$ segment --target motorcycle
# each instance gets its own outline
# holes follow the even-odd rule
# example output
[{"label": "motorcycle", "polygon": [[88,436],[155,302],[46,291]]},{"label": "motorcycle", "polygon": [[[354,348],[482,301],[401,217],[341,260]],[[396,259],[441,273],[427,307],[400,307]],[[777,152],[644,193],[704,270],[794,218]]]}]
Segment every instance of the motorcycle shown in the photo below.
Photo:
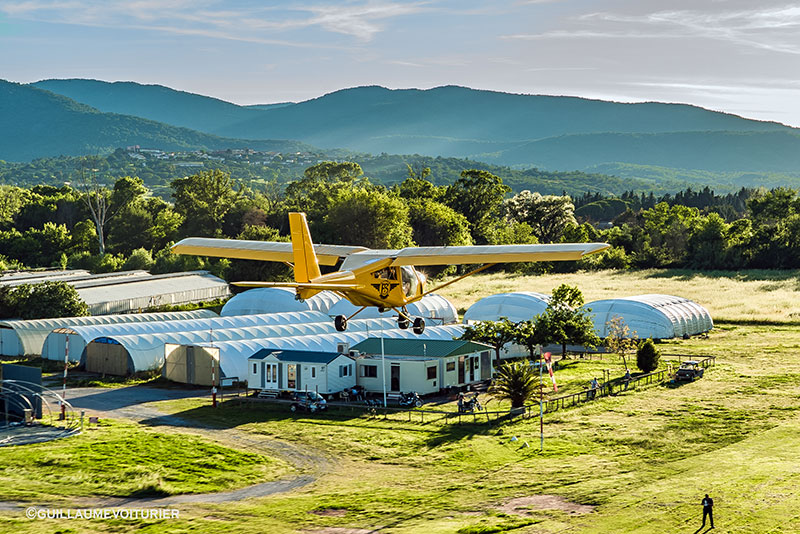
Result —
[{"label": "motorcycle", "polygon": [[458,413],[471,413],[477,410],[479,411],[482,410],[482,406],[479,401],[477,394],[468,399],[466,399],[463,395],[459,397],[458,402]]},{"label": "motorcycle", "polygon": [[402,407],[421,407],[423,403],[417,393],[412,391],[408,393],[400,393],[399,405]]}]

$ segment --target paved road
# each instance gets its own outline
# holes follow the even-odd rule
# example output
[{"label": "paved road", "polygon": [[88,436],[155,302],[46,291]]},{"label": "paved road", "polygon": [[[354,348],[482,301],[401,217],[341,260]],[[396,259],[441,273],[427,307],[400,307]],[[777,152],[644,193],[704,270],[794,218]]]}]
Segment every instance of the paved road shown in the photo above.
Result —
[{"label": "paved road", "polygon": [[[165,506],[186,503],[221,503],[291,491],[312,483],[322,474],[329,470],[332,461],[321,453],[307,447],[231,428],[223,429],[202,425],[175,415],[167,415],[150,406],[143,405],[150,402],[198,397],[208,397],[208,391],[155,388],[143,386],[133,386],[121,388],[67,388],[67,400],[76,410],[86,410],[86,417],[96,415],[105,418],[124,418],[149,426],[167,426],[184,433],[197,435],[233,448],[262,453],[283,459],[295,468],[297,475],[232,491],[206,494],[191,494],[160,498],[81,498],[74,501],[75,507],[144,507]],[[17,510],[31,503],[0,502],[0,510]]]}]

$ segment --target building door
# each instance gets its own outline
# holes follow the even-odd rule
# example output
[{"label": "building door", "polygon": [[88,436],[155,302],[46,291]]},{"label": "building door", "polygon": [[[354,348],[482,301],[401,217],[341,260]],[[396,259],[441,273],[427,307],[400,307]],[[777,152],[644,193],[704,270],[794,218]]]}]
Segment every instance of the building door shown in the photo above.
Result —
[{"label": "building door", "polygon": [[458,363],[458,384],[465,384],[465,356],[459,356]]},{"label": "building door", "polygon": [[469,378],[470,382],[474,382],[475,380],[475,370],[477,366],[478,361],[477,358],[472,358],[471,356],[468,360],[469,364]]},{"label": "building door", "polygon": [[481,379],[485,380],[491,378],[491,363],[490,359],[491,357],[489,351],[485,351],[480,353],[480,364],[481,372],[480,370]]},{"label": "building door", "polygon": [[277,364],[271,363],[262,363],[262,380],[264,384],[264,389],[279,389]]},{"label": "building door", "polygon": [[195,384],[195,360],[194,347],[189,345],[186,349],[186,383],[191,384]]},{"label": "building door", "polygon": [[287,364],[287,389],[291,390],[295,390],[298,386],[297,379],[297,364]]},{"label": "building door", "polygon": [[392,391],[400,391],[400,364],[391,364],[391,368],[390,389]]}]

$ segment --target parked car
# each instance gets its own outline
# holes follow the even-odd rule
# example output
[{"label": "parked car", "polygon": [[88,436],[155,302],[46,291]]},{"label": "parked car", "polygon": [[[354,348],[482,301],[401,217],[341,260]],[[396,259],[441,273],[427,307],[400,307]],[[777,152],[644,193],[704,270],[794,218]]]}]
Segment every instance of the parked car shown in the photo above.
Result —
[{"label": "parked car", "polygon": [[676,372],[675,377],[675,381],[692,381],[703,376],[704,370],[697,361],[690,361],[682,362],[679,368]]},{"label": "parked car", "polygon": [[289,409],[294,412],[299,410],[313,413],[319,411],[327,410],[327,402],[322,395],[312,391],[307,392],[303,391],[295,393],[293,401]]}]

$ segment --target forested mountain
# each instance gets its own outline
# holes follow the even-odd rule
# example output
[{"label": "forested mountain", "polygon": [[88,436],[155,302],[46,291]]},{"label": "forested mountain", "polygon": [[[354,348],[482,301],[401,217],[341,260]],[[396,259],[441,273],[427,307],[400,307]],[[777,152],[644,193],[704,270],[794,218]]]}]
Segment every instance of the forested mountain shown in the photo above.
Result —
[{"label": "forested mountain", "polygon": [[134,116],[209,133],[229,125],[244,121],[260,114],[258,109],[240,106],[217,99],[172,89],[159,85],[145,85],[132,82],[106,82],[95,80],[73,79],[51,79],[37,82],[32,85],[67,97],[102,111]]},{"label": "forested mountain", "polygon": [[103,112],[60,95],[28,85],[24,85],[0,80],[0,123],[4,125],[0,132],[0,159],[15,161],[26,161],[39,157],[66,155],[85,155],[111,152],[116,148],[131,145],[139,145],[169,150],[222,149],[248,146],[255,149],[285,151],[300,151],[313,149],[306,144],[290,141],[247,141],[224,138],[137,117]]},{"label": "forested mountain", "polygon": [[124,82],[111,83],[92,80],[46,80],[35,84],[104,111],[133,115],[232,138],[247,139],[296,139],[323,148],[342,148],[358,152],[423,155],[464,158],[517,167],[567,171],[587,170],[596,165],[629,164],[721,172],[800,172],[800,140],[795,129],[773,122],[757,121],[684,104],[644,103],[629,104],[572,97],[512,94],[450,86],[422,90],[414,89],[392,90],[372,85],[341,90],[304,102],[275,105],[239,106],[216,99],[156,86]]}]

